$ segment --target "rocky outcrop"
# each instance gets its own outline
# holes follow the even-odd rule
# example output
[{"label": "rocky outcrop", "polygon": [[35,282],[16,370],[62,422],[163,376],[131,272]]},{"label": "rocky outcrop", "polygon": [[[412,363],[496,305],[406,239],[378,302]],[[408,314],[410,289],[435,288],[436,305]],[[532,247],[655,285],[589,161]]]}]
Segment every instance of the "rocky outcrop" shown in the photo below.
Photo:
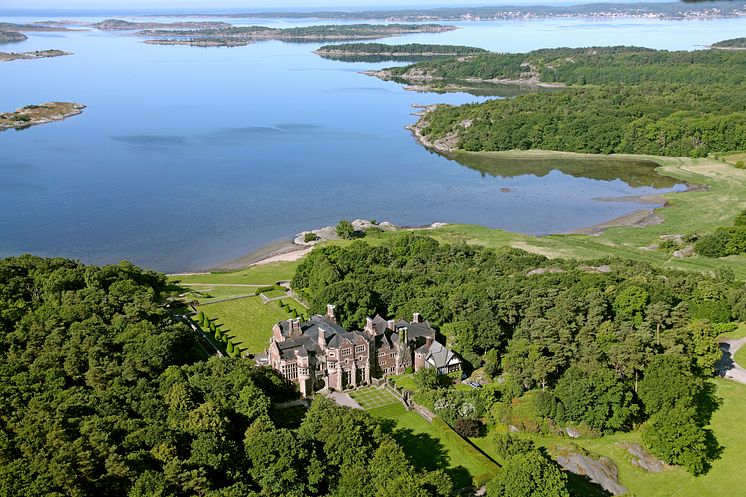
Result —
[{"label": "rocky outcrop", "polygon": [[592,482],[597,484],[605,490],[613,495],[621,495],[626,493],[628,489],[619,483],[618,478],[618,469],[615,463],[610,459],[604,456],[595,457],[586,451],[574,445],[568,446],[554,446],[549,449],[550,453],[560,466],[567,471],[587,478]]},{"label": "rocky outcrop", "polygon": [[633,457],[630,463],[648,472],[659,473],[666,469],[669,466],[664,462],[648,453],[643,447],[638,444],[630,443],[624,442],[626,443],[618,443],[619,446],[627,450]]}]

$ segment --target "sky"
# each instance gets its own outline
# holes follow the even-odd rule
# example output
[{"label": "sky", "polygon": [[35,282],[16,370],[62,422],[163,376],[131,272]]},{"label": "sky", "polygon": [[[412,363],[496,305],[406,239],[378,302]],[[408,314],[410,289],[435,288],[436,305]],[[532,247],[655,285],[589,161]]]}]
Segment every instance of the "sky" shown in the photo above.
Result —
[{"label": "sky", "polygon": [[[351,8],[361,8],[392,7],[403,8],[437,6],[513,5],[545,5],[593,3],[604,0],[502,0],[498,1],[460,0],[344,0],[283,0],[279,1],[265,0],[61,0],[2,0],[2,9],[52,9],[56,10],[77,9],[87,9],[146,8],[150,10],[159,8],[170,9],[213,9],[229,8],[252,11],[257,10],[285,10],[289,8],[296,8],[306,10],[324,7],[340,9]],[[626,0],[614,0],[621,3]]]}]

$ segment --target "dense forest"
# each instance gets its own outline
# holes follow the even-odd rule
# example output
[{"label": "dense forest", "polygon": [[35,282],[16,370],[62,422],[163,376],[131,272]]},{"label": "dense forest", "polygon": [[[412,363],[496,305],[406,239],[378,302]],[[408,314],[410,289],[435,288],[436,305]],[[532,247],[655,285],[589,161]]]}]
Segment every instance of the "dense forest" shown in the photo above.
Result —
[{"label": "dense forest", "polygon": [[249,360],[228,358],[204,360],[191,330],[172,315],[162,299],[168,289],[164,275],[141,270],[127,263],[103,267],[85,266],[74,261],[26,256],[0,260],[0,495],[33,497],[96,496],[156,497],[161,496],[202,496],[217,497],[338,495],[343,496],[446,496],[453,493],[449,478],[444,473],[416,471],[384,427],[362,411],[353,411],[318,398],[298,428],[276,426],[275,402],[287,400],[293,393],[271,369],[255,367]]},{"label": "dense forest", "polygon": [[511,249],[497,251],[464,245],[440,245],[431,238],[406,234],[382,246],[370,246],[359,240],[347,248],[323,247],[314,251],[299,266],[292,285],[308,296],[314,311],[321,311],[327,303],[335,304],[344,326],[361,328],[366,317],[375,314],[405,316],[418,311],[447,337],[449,345],[474,367],[484,366],[491,376],[503,378],[488,388],[470,392],[441,388],[433,381],[422,380],[417,398],[456,428],[464,419],[511,423],[525,430],[558,434],[566,424],[597,434],[641,428],[643,441],[651,452],[669,463],[682,465],[696,475],[707,470],[710,460],[718,455],[718,443],[705,427],[716,403],[708,382],[721,355],[714,337],[732,328],[731,320],[746,320],[746,288],[724,273],[720,278],[658,270],[642,263],[608,259],[588,264],[556,260]]},{"label": "dense forest", "polygon": [[480,80],[516,80],[569,85],[560,91],[520,95],[515,98],[457,107],[441,106],[424,116],[419,125],[422,134],[430,144],[445,137],[448,149],[459,148],[470,151],[492,151],[518,149],[540,149],[592,153],[638,153],[655,155],[700,157],[712,153],[746,149],[746,95],[743,84],[746,79],[746,52],[715,50],[675,52],[629,47],[540,49],[526,54],[481,54],[467,58],[430,61],[384,71],[386,75],[406,81],[419,81],[430,77],[451,81],[472,78]]}]

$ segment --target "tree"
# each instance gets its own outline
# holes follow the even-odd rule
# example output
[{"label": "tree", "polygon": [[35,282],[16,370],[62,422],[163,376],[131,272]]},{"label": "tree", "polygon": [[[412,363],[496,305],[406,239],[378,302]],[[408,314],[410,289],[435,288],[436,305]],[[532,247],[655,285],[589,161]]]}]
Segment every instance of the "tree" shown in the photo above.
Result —
[{"label": "tree", "polygon": [[676,405],[693,405],[695,397],[701,388],[701,381],[693,375],[690,364],[686,357],[670,354],[656,355],[645,370],[643,378],[640,383],[638,394],[644,405],[646,414],[652,415],[658,412],[671,409]]},{"label": "tree", "polygon": [[628,427],[639,407],[633,403],[633,395],[624,384],[619,382],[611,371],[600,365],[576,365],[569,368],[557,383],[555,394],[564,406],[566,420],[577,423],[585,422],[593,428],[605,431],[617,430]]},{"label": "tree", "polygon": [[353,226],[351,222],[347,220],[341,220],[336,227],[336,233],[340,238],[348,240],[353,239],[355,235],[355,231]]},{"label": "tree", "polygon": [[440,385],[439,377],[436,369],[423,367],[418,370],[414,375],[414,380],[415,384],[419,390],[430,390],[437,389]]},{"label": "tree", "polygon": [[712,452],[706,431],[701,428],[696,421],[696,409],[692,406],[678,404],[671,408],[663,409],[652,416],[645,424],[642,429],[642,439],[646,447],[656,456],[671,464],[681,465],[694,475],[703,474],[709,467],[708,457]]},{"label": "tree", "polygon": [[477,437],[481,436],[484,428],[483,424],[479,420],[471,418],[458,418],[453,427],[456,432],[464,438]]},{"label": "tree", "polygon": [[649,298],[649,294],[645,289],[635,285],[631,285],[620,292],[615,299],[613,307],[618,318],[622,320],[630,320],[637,324],[641,324],[644,318],[644,314]]},{"label": "tree", "polygon": [[517,454],[507,459],[498,474],[487,485],[487,497],[570,497],[566,476],[556,463],[538,450],[531,450],[527,452]]}]

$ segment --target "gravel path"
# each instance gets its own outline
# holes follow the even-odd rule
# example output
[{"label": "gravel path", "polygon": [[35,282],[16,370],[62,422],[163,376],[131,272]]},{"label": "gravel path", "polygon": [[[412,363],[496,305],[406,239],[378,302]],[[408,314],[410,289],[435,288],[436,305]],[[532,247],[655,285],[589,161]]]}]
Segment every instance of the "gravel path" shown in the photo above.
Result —
[{"label": "gravel path", "polygon": [[719,346],[723,353],[723,357],[717,364],[717,370],[722,377],[730,379],[746,385],[746,369],[737,364],[733,361],[733,357],[738,349],[746,344],[746,338],[736,340],[724,340],[719,342]]}]

